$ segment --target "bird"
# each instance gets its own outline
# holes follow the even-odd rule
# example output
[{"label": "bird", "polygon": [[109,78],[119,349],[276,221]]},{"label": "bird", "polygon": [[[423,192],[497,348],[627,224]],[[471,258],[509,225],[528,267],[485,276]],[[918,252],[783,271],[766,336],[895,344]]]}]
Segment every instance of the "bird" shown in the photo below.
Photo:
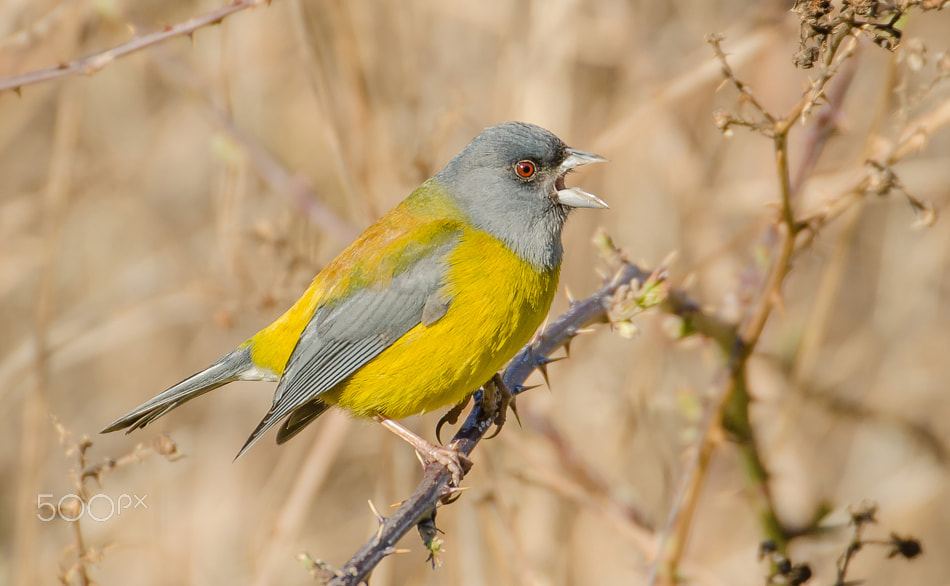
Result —
[{"label": "bird", "polygon": [[435,446],[395,421],[462,402],[483,385],[532,337],[546,316],[556,292],[563,255],[561,230],[573,208],[608,208],[607,204],[589,192],[565,185],[565,175],[583,165],[606,162],[606,158],[570,147],[552,132],[530,123],[511,121],[486,128],[439,171],[366,230],[318,273],[301,297],[280,317],[205,369],[176,384],[107,425],[101,433],[141,429],[186,402],[236,380],[277,381],[271,406],[235,457],[239,458],[273,426],[280,424],[275,441],[283,445],[333,405],[361,418],[374,418],[416,448],[424,463],[441,462],[451,470],[456,484],[462,473],[457,450]]}]

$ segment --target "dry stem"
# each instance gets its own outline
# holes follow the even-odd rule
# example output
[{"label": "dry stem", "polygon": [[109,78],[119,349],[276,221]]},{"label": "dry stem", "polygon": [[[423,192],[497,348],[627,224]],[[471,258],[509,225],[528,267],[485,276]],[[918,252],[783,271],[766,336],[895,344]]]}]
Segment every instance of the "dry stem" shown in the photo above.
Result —
[{"label": "dry stem", "polygon": [[0,91],[13,90],[19,93],[24,86],[64,77],[84,75],[88,76],[96,73],[119,58],[175,37],[187,36],[193,40],[194,34],[200,28],[219,24],[227,17],[237,12],[264,4],[270,4],[270,0],[235,0],[231,4],[172,26],[167,26],[160,31],[134,37],[127,42],[107,50],[66,63],[42,69],[0,78]]}]

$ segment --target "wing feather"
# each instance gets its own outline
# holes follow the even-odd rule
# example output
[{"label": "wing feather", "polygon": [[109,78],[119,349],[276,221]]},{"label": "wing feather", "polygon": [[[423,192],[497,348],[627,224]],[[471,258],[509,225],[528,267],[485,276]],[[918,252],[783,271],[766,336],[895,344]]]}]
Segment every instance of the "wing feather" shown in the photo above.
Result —
[{"label": "wing feather", "polygon": [[315,400],[382,352],[411,329],[421,323],[425,313],[427,326],[435,321],[425,310],[426,306],[440,305],[443,314],[451,302],[443,280],[449,256],[459,241],[458,233],[448,238],[443,238],[417,254],[412,264],[394,276],[383,286],[367,286],[332,304],[318,309],[300,336],[277,388],[272,406],[239,452],[238,458],[257,441],[263,433],[297,409]]}]

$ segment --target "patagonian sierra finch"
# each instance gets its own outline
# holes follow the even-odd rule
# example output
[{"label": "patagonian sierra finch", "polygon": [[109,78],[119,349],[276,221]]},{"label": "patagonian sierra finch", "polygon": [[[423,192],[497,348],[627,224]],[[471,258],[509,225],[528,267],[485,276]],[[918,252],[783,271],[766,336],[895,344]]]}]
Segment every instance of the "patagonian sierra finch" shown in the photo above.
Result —
[{"label": "patagonian sierra finch", "polygon": [[487,381],[529,340],[546,316],[556,291],[562,256],[561,229],[571,208],[607,208],[602,200],[578,188],[565,186],[564,175],[581,165],[606,161],[597,155],[570,148],[551,132],[528,123],[508,122],[485,129],[441,170],[364,232],[318,274],[300,299],[282,316],[209,367],[164,391],[107,426],[102,432],[139,429],[191,399],[235,380],[278,381],[271,407],[239,452],[238,458],[278,422],[277,444],[287,441],[333,405],[358,416],[375,418],[415,447],[426,461],[439,461],[449,467],[457,484],[462,474],[457,451],[433,446],[393,420],[458,403]]}]

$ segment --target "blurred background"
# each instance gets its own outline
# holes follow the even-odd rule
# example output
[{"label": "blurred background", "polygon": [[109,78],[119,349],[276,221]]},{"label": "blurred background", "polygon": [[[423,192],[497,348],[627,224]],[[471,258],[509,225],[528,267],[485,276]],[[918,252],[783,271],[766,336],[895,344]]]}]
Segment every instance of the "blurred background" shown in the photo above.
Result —
[{"label": "blurred background", "polygon": [[[721,0],[461,1],[278,0],[210,27],[119,59],[91,77],[62,79],[0,95],[0,584],[77,583],[75,526],[37,518],[39,505],[75,492],[77,457],[62,448],[50,414],[76,439],[89,434],[88,464],[120,458],[168,432],[184,459],[146,455],[86,483],[90,493],[144,498],[144,506],[109,515],[106,498],[81,523],[83,544],[103,556],[88,572],[98,584],[313,584],[295,556],[302,552],[341,566],[377,529],[368,499],[382,512],[409,495],[422,474],[412,450],[378,426],[331,413],[280,449],[268,437],[236,463],[232,458],[271,403],[272,383],[234,383],[129,436],[96,432],[121,414],[220,357],[280,314],[349,240],[436,171],[485,126],[516,118],[549,128],[571,145],[612,159],[570,177],[611,204],[610,210],[577,212],[567,224],[561,287],[582,298],[602,283],[591,235],[603,226],[633,260],[651,268],[674,250],[673,280],[709,311],[731,321],[742,317],[760,284],[778,192],[770,140],[739,129],[727,138],[711,122],[715,108],[741,109],[703,36],[722,31],[732,66],[770,110],[781,115],[798,101],[810,77],[791,63],[799,44],[799,21],[786,1]],[[827,536],[793,542],[792,559],[811,562],[817,584],[834,581],[834,561],[847,544],[846,506],[871,498],[881,506],[875,535],[912,535],[924,541],[924,558],[886,561],[886,549],[862,551],[849,575],[872,584],[943,584],[950,573],[950,489],[947,466],[950,366],[950,228],[945,220],[921,230],[902,196],[870,198],[825,229],[797,259],[750,369],[753,419],[782,521],[805,525],[823,503],[832,508]],[[550,365],[551,390],[540,387],[519,399],[523,428],[511,421],[499,437],[478,446],[462,498],[438,514],[445,541],[441,567],[432,571],[415,533],[375,571],[372,584],[645,584],[655,546],[644,527],[662,528],[683,474],[685,450],[698,436],[703,404],[724,379],[722,358],[707,340],[670,338],[667,316],[652,312],[637,318],[639,334],[628,340],[602,327],[572,344],[570,359]],[[854,59],[854,77],[833,136],[797,204],[802,215],[817,212],[865,171],[864,161],[911,120],[950,100],[945,81],[921,93],[947,64],[949,14],[933,12],[906,19],[903,49],[890,53],[862,39]],[[221,7],[219,1],[7,0],[0,2],[0,76],[67,62]],[[690,584],[761,584],[768,568],[755,557],[762,535],[733,446],[725,441],[717,448],[699,500],[682,568]],[[941,209],[950,198],[950,132],[944,131],[895,169],[909,192]],[[430,440],[440,412],[405,421]],[[792,133],[791,164],[796,169],[805,128]],[[567,308],[560,293],[551,314]]]}]

